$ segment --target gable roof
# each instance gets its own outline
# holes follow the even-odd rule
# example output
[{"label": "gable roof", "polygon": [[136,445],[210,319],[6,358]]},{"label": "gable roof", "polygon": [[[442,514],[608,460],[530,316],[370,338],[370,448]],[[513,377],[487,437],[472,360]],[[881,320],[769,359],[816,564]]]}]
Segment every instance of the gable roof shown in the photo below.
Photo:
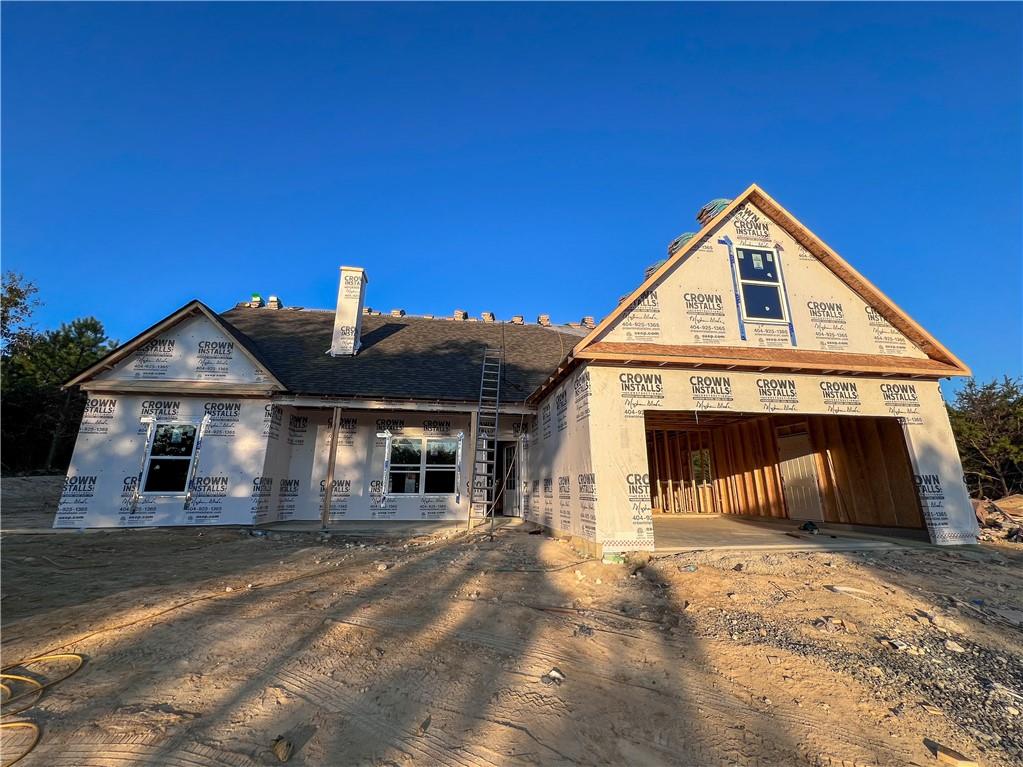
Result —
[{"label": "gable roof", "polygon": [[534,402],[581,359],[646,362],[662,365],[671,363],[704,364],[765,369],[765,354],[747,347],[725,347],[677,346],[653,344],[613,344],[600,339],[628,311],[631,304],[654,286],[700,245],[711,232],[744,204],[752,203],[804,247],[865,302],[927,355],[924,365],[915,364],[907,358],[868,354],[842,354],[837,357],[861,358],[855,361],[838,359],[832,352],[818,352],[833,363],[828,366],[826,359],[817,360],[809,350],[767,350],[772,367],[791,369],[823,369],[853,372],[876,372],[883,375],[901,374],[940,377],[972,374],[970,369],[928,332],[757,185],[752,183],[743,193],[725,205],[723,200],[716,200],[701,210],[701,218],[705,223],[701,230],[682,244],[671,256],[649,271],[641,284],[619,302],[617,306],[580,341],[552,375],[530,398]]},{"label": "gable roof", "polygon": [[195,299],[114,350],[64,384],[65,388],[83,383],[122,361],[146,342],[192,316],[204,316],[237,341],[247,356],[267,371],[271,382],[265,387],[298,395],[463,402],[478,402],[483,348],[505,348],[501,396],[502,402],[520,404],[534,391],[580,339],[583,331],[575,328],[375,315],[362,316],[362,347],[357,355],[334,357],[326,353],[331,343],[335,313],[331,310],[280,309],[237,307],[220,314]]},{"label": "gable roof", "polygon": [[361,348],[356,356],[331,356],[326,353],[331,343],[335,313],[329,310],[259,309],[236,307],[220,316],[248,340],[292,394],[380,399],[409,399],[468,402],[478,402],[482,359],[485,347],[505,349],[500,401],[507,403],[521,403],[536,389],[579,340],[581,335],[566,328],[386,315],[362,315]]},{"label": "gable roof", "polygon": [[275,375],[266,361],[248,338],[205,304],[194,299],[115,349],[65,383],[62,388],[78,385],[115,366],[147,342],[177,324],[193,316],[203,316],[226,334],[238,342],[242,351],[256,366],[265,369],[270,379],[269,389],[284,389],[283,385]]},{"label": "gable roof", "polygon": [[970,375],[969,368],[892,301],[758,186],[753,184],[706,222],[701,230],[655,270],[582,340],[572,351],[577,354],[597,340],[620,317],[628,310],[630,304],[656,283],[702,243],[703,238],[745,203],[751,202],[793,237],[870,306],[931,358],[955,369],[955,374]]}]

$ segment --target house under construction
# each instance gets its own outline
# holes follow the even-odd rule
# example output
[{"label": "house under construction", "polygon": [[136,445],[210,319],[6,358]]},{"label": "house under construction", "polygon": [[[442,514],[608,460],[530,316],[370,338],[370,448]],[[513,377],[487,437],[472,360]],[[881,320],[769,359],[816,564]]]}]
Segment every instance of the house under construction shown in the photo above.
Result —
[{"label": "house under construction", "polygon": [[916,532],[939,544],[974,543],[977,530],[938,381],[970,373],[965,365],[761,189],[753,185],[735,200],[714,200],[697,215],[702,229],[673,240],[666,260],[648,269],[645,279],[603,320],[555,326],[544,316],[536,324],[484,316],[412,317],[399,310],[384,315],[364,307],[368,279],[361,268],[342,267],[335,311],[300,309],[256,298],[220,314],[195,300],[131,340],[68,383],[85,389],[89,398],[55,524],[60,527],[249,524],[307,519],[342,528],[347,520],[471,520],[493,513],[524,517],[603,551],[648,550],[657,546],[654,519],[697,514],[747,515]]}]

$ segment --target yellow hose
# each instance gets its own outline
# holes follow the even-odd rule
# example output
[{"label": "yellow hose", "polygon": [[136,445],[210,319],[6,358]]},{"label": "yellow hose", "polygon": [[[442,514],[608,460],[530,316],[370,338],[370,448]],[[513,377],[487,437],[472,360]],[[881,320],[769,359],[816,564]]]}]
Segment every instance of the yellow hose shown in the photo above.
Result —
[{"label": "yellow hose", "polygon": [[[0,718],[20,713],[30,708],[37,703],[46,689],[68,678],[80,669],[84,662],[83,656],[75,653],[57,653],[32,658],[0,668]],[[62,676],[43,683],[25,675],[6,673],[12,669],[24,668],[37,663],[58,660],[74,660],[76,665]],[[35,748],[41,737],[41,730],[35,723],[27,721],[0,722],[0,731],[6,730],[25,729],[31,730],[33,734],[32,741],[22,753],[12,760],[4,761],[0,767],[10,767],[22,759]],[[33,697],[14,711],[6,709],[12,702],[29,697]],[[15,682],[28,687],[17,694],[13,694],[11,682]]]},{"label": "yellow hose", "polygon": [[32,741],[26,749],[19,755],[12,760],[3,762],[1,767],[10,767],[20,761],[32,751],[38,743],[41,736],[41,732],[39,728],[35,723],[26,721],[17,721],[0,723],[0,730],[13,729],[30,729],[33,733],[33,737]]}]

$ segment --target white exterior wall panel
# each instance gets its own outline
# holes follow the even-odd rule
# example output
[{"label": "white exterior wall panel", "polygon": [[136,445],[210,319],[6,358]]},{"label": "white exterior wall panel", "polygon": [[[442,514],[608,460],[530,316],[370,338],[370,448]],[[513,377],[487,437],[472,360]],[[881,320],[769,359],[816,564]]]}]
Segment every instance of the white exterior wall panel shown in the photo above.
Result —
[{"label": "white exterior wall panel", "polygon": [[526,473],[522,480],[524,518],[563,533],[596,542],[597,534],[597,501],[600,490],[595,478],[591,456],[591,394],[589,369],[583,368],[567,378],[539,404],[538,412],[524,441]]},{"label": "white exterior wall panel", "polygon": [[[246,524],[293,520],[320,520],[329,455],[332,409],[309,409],[278,405],[269,400],[161,395],[99,395],[90,398],[58,508],[55,527],[126,527],[175,525]],[[375,435],[387,428],[397,437],[455,437],[464,432],[464,445],[469,445],[468,416],[450,414],[343,410],[339,429],[330,517],[332,523],[344,520],[464,520],[468,509],[465,487],[469,476],[469,452],[463,448],[457,495],[382,495],[385,440]],[[210,417],[196,459],[194,490],[187,510],[184,496],[135,494],[143,466],[147,427],[143,417],[200,423],[206,414]]]},{"label": "white exterior wall panel", "polygon": [[[167,394],[99,394],[91,393],[57,511],[54,527],[126,527],[167,525],[250,524],[259,502],[258,481],[264,474],[267,442],[264,436],[269,400],[212,397],[191,397]],[[135,493],[141,478],[148,426],[143,418],[187,421],[198,425],[209,414],[209,420],[196,457],[194,490],[188,510],[183,496],[140,495],[135,503]]]}]

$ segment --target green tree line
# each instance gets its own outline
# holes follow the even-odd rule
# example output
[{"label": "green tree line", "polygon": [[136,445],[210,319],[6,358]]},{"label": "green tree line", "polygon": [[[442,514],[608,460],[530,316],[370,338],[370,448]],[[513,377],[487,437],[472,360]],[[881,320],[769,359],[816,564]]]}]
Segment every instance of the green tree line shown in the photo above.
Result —
[{"label": "green tree line", "polygon": [[33,311],[39,304],[37,287],[18,273],[8,272],[4,274],[0,311],[0,463],[4,473],[33,472],[64,472],[69,464],[85,403],[85,395],[80,390],[62,389],[62,384],[115,348],[117,343],[108,337],[101,322],[93,317],[78,318],[50,330],[36,331],[31,322]]},{"label": "green tree line", "polygon": [[962,462],[966,482],[972,497],[996,500],[1009,495],[1023,492],[1023,379],[1004,378],[986,383],[979,383],[971,377],[958,391],[953,402],[948,405],[948,412]]}]

